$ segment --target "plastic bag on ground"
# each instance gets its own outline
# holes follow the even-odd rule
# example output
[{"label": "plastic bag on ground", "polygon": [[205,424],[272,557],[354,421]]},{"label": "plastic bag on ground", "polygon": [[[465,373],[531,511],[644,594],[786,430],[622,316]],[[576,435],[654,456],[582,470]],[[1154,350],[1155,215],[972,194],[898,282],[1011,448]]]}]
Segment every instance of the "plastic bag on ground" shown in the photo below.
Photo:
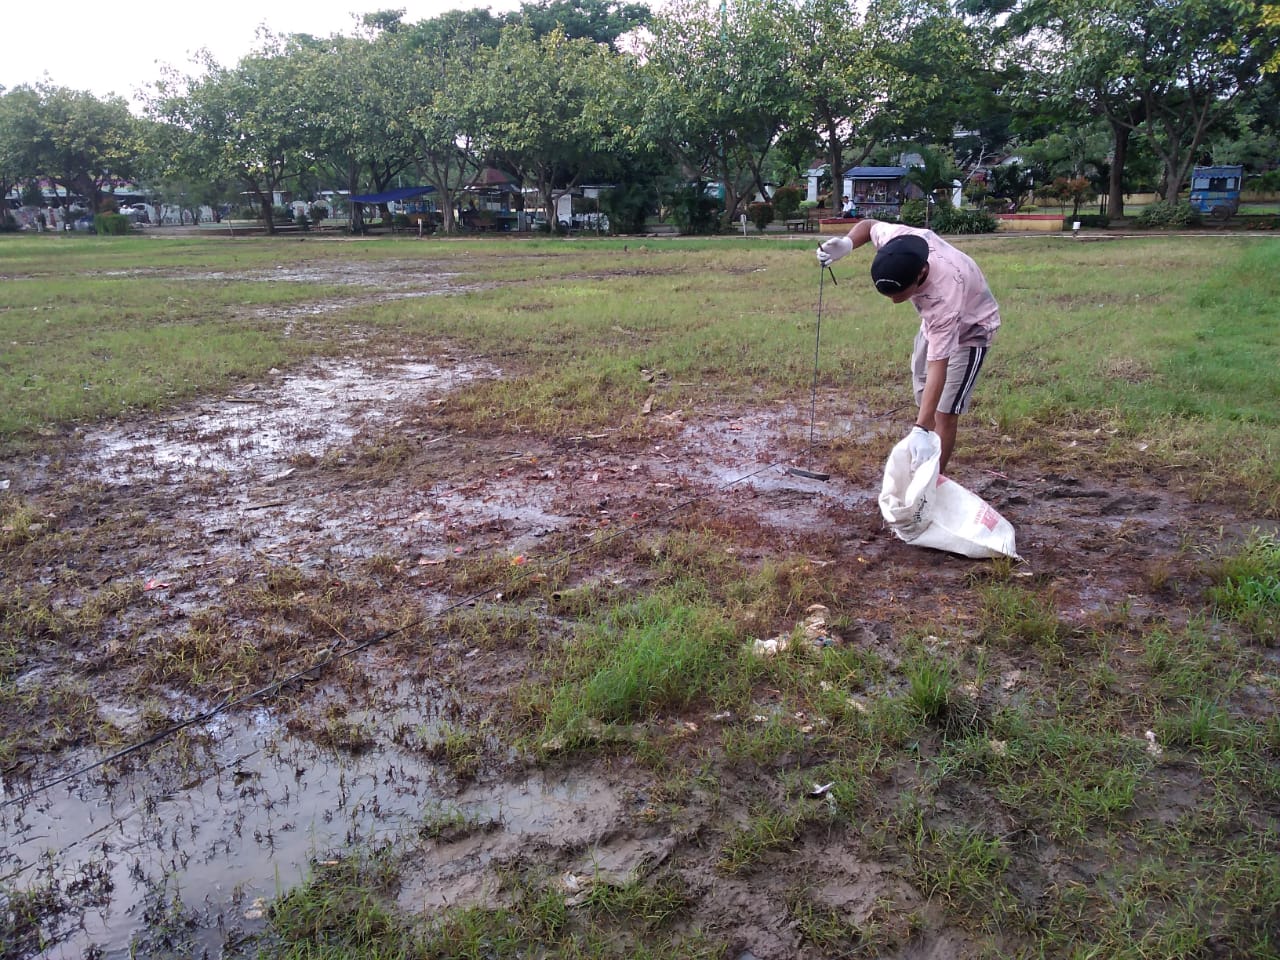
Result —
[{"label": "plastic bag on ground", "polygon": [[939,473],[940,441],[936,434],[930,433],[934,451],[931,457],[912,472],[907,437],[899,442],[890,453],[886,462],[879,500],[882,515],[897,536],[908,544],[951,552],[978,559],[1003,556],[1018,559],[1013,526],[979,496]]}]

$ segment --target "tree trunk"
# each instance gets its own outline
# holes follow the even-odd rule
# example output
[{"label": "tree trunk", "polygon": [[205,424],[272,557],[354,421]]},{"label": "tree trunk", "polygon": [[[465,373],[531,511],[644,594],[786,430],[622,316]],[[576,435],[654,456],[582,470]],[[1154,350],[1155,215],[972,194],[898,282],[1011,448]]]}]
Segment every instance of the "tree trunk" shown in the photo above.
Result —
[{"label": "tree trunk", "polygon": [[[354,234],[364,234],[363,205],[348,199],[348,210],[349,229]],[[359,186],[358,169],[356,162],[350,161],[348,168],[347,186],[349,198],[358,195]]]},{"label": "tree trunk", "polygon": [[1109,121],[1113,136],[1113,160],[1109,172],[1107,210],[1108,218],[1118,219],[1124,216],[1124,195],[1123,182],[1124,170],[1131,131],[1129,127],[1113,119]]},{"label": "tree trunk", "polygon": [[264,195],[263,189],[256,184],[254,184],[251,189],[253,194],[258,201],[262,209],[264,222],[268,236],[276,233],[273,217],[272,198],[273,191],[269,191]]}]

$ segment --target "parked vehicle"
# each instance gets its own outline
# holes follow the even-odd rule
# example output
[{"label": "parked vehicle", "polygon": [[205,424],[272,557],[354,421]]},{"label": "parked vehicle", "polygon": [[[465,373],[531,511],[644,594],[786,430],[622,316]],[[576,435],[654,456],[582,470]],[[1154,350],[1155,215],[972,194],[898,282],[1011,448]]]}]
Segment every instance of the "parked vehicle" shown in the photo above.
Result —
[{"label": "parked vehicle", "polygon": [[1239,165],[1199,166],[1193,169],[1189,202],[1201,213],[1223,221],[1239,212],[1240,192],[1243,175],[1243,167]]}]

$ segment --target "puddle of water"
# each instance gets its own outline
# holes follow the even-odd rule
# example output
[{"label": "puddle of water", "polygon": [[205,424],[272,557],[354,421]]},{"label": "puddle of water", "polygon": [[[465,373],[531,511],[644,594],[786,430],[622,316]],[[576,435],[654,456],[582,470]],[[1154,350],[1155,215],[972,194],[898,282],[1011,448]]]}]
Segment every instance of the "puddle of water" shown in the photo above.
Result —
[{"label": "puddle of water", "polygon": [[[825,523],[825,518],[810,502],[819,497],[827,504],[850,509],[879,496],[879,489],[853,487],[838,475],[824,481],[792,476],[785,471],[788,465],[823,471],[820,448],[815,450],[813,463],[805,462],[804,453],[792,463],[785,454],[798,446],[808,446],[808,413],[791,406],[746,417],[686,425],[680,439],[687,449],[681,454],[686,475],[695,480],[761,496],[753,512],[758,520],[772,527],[791,528]],[[877,436],[878,431],[853,417],[823,421],[821,435],[815,435],[815,447],[828,437]]]},{"label": "puddle of water", "polygon": [[531,834],[565,842],[594,824],[602,831],[613,810],[613,787],[589,780],[550,780],[540,775],[471,787],[460,794],[448,771],[392,743],[395,730],[408,727],[419,740],[432,738],[447,694],[425,687],[408,692],[400,684],[392,702],[348,715],[378,746],[356,754],[337,752],[291,736],[268,708],[259,708],[244,716],[215,718],[197,732],[208,743],[199,757],[174,752],[174,740],[110,786],[85,782],[53,788],[21,807],[0,807],[0,870],[16,890],[52,875],[65,890],[93,875],[110,893],[42,957],[83,957],[93,947],[104,960],[129,958],[135,939],[148,934],[146,915],[157,898],[180,896],[194,956],[206,948],[215,957],[227,935],[261,927],[254,900],[275,898],[308,877],[310,864],[356,845],[416,841],[426,811],[449,810],[490,827],[480,834],[484,845],[433,851],[431,864],[415,873],[416,900],[444,902],[460,882],[483,887],[487,865],[495,858],[518,849]]},{"label": "puddle of water", "polygon": [[224,399],[194,414],[129,428],[108,428],[86,437],[101,479],[114,485],[174,479],[175,475],[194,470],[235,478],[266,478],[286,468],[291,458],[300,455],[319,456],[365,429],[392,419],[402,404],[418,396],[447,392],[480,377],[497,375],[493,367],[462,363],[444,369],[432,363],[404,362],[372,370],[346,360],[308,373],[284,375],[270,388]]}]

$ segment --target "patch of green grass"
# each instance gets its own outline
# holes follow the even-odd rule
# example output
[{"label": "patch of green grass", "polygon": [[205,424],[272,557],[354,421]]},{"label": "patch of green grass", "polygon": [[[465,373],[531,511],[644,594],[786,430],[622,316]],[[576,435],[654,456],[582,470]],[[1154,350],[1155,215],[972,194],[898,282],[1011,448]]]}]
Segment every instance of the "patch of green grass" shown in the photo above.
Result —
[{"label": "patch of green grass", "polygon": [[822,901],[813,891],[805,888],[793,888],[786,893],[787,912],[805,943],[823,957],[838,957],[847,960],[874,960],[900,949],[921,926],[920,919],[914,912],[900,910],[892,903],[877,902],[864,921],[858,922],[851,917],[848,909],[839,910]]},{"label": "patch of green grass", "polygon": [[427,754],[446,764],[455,777],[461,780],[472,779],[479,771],[486,753],[486,737],[484,731],[446,721],[438,725],[427,747]]},{"label": "patch of green grass", "polygon": [[546,733],[574,739],[583,736],[592,723],[613,724],[649,719],[661,712],[682,709],[697,698],[710,695],[722,682],[722,674],[735,658],[735,634],[716,609],[691,603],[679,595],[664,591],[611,610],[600,622],[585,628],[565,646],[562,670],[566,677],[556,687],[547,706]]},{"label": "patch of green grass", "polygon": [[431,624],[431,636],[422,638],[430,643],[442,634],[457,641],[471,649],[490,650],[512,647],[536,647],[544,637],[545,626],[534,611],[528,608],[503,605],[478,604],[473,607],[463,607],[452,610],[436,623]]},{"label": "patch of green grass", "polygon": [[1011,854],[1003,840],[970,827],[931,828],[919,820],[908,848],[917,884],[927,896],[941,898],[955,914],[977,920],[990,929],[1009,926],[1022,910],[1018,898],[1007,882],[1006,875],[1011,865]]},{"label": "patch of green grass", "polygon": [[1210,598],[1218,615],[1241,624],[1252,636],[1269,645],[1275,645],[1280,634],[1280,541],[1274,534],[1255,534],[1233,555],[1223,558],[1214,572],[1215,583],[1210,589]]},{"label": "patch of green grass", "polygon": [[762,722],[750,720],[726,726],[721,733],[721,743],[727,759],[734,764],[750,764],[766,768],[775,766],[802,753],[806,743],[806,738],[792,718],[772,714]]},{"label": "patch of green grass", "polygon": [[799,837],[806,817],[797,807],[780,809],[764,808],[754,811],[743,825],[733,828],[721,848],[718,869],[727,874],[737,874],[753,868],[769,853],[791,848]]},{"label": "patch of green grass", "polygon": [[437,842],[453,842],[474,834],[500,828],[501,824],[491,819],[473,816],[455,806],[440,805],[429,808],[422,813],[418,833],[420,837]]},{"label": "patch of green grass", "polygon": [[695,899],[693,894],[678,877],[667,875],[651,881],[636,879],[617,885],[604,882],[592,882],[582,902],[605,923],[621,923],[649,931],[655,931],[685,915]]},{"label": "patch of green grass", "polygon": [[318,864],[313,875],[306,883],[286,893],[271,905],[269,915],[272,931],[281,942],[258,953],[259,957],[293,958],[358,956],[384,960],[398,960],[416,956],[421,943],[417,932],[398,915],[391,897],[397,883],[398,869],[394,856],[386,848]]},{"label": "patch of green grass", "polygon": [[984,735],[952,742],[943,758],[948,768],[972,771],[990,786],[994,798],[1015,823],[1027,824],[1061,842],[1081,842],[1092,836],[1095,829],[1118,830],[1135,806],[1139,786],[1154,760],[1147,754],[1145,741],[1090,727],[1084,722],[1067,718],[1040,719],[1013,710],[996,715]]},{"label": "patch of green grass", "polygon": [[1210,691],[1219,696],[1228,696],[1240,686],[1247,666],[1244,652],[1235,638],[1224,632],[1210,629],[1206,622],[1194,621],[1177,630],[1159,624],[1143,635],[1141,661],[1150,674],[1149,688],[1154,695],[1168,700],[1186,700],[1203,696]]},{"label": "patch of green grass", "polygon": [[993,644],[1003,647],[1021,648],[1027,646],[1052,649],[1059,643],[1063,630],[1051,597],[1039,592],[1008,583],[991,583],[979,588],[977,598],[984,635]]}]

